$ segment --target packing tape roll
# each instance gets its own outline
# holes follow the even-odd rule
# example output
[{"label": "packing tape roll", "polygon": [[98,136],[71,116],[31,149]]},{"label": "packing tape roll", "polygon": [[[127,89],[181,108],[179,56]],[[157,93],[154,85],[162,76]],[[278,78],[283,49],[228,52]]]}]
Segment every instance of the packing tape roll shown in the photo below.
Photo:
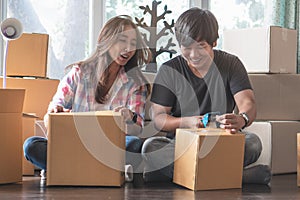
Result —
[{"label": "packing tape roll", "polygon": [[125,165],[125,181],[128,182],[132,182],[133,180],[133,169],[132,165]]}]

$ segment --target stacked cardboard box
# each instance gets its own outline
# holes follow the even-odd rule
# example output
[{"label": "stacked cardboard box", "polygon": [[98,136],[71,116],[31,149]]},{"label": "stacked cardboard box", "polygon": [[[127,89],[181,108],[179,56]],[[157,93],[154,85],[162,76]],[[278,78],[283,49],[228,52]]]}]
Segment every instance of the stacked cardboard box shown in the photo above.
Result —
[{"label": "stacked cardboard box", "polygon": [[[42,119],[47,110],[49,104],[58,86],[59,80],[47,79],[47,68],[48,46],[49,36],[48,34],[28,33],[23,33],[19,39],[11,41],[8,44],[6,66],[7,73],[6,84],[6,88],[21,88],[26,89],[23,109],[23,113],[33,113],[38,119]],[[29,137],[34,136],[34,124],[36,118],[28,118],[28,116],[23,118],[23,141]],[[33,175],[34,171],[33,172],[34,167],[27,161],[23,159],[23,175]],[[0,85],[2,88],[3,78],[0,78]]]},{"label": "stacked cardboard box", "polygon": [[236,30],[229,30],[224,32],[224,50],[238,56],[245,66],[252,84],[256,100],[257,108],[257,117],[255,122],[245,130],[256,133],[261,138],[263,145],[263,151],[258,161],[252,165],[261,164],[267,164],[271,166],[273,174],[278,174],[296,172],[297,168],[296,155],[296,135],[300,130],[300,91],[299,87],[300,81],[300,75],[296,74],[297,68],[297,31],[279,27],[273,26],[265,28],[259,28]]},{"label": "stacked cardboard box", "polygon": [[49,35],[47,34],[27,33],[23,33],[19,39],[10,41],[8,44],[8,48],[6,65],[7,69],[7,76],[13,76],[24,77],[28,76],[33,77],[40,77],[45,78],[47,73],[47,63],[48,47]]}]

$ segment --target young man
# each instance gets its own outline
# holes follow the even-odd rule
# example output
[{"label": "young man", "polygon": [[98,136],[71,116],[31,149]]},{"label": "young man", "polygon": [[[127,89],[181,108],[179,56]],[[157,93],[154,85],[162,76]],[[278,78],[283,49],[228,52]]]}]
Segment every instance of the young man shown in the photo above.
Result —
[{"label": "young man", "polygon": [[[174,135],[176,128],[194,128],[203,127],[202,119],[203,115],[209,112],[217,112],[222,113],[216,118],[222,128],[233,134],[243,129],[251,124],[254,120],[256,116],[256,109],[254,96],[250,82],[246,71],[242,63],[237,57],[220,50],[212,49],[217,45],[218,33],[218,23],[215,17],[210,11],[197,8],[191,8],[180,15],[175,25],[176,38],[181,50],[181,54],[162,65],[156,77],[151,98],[153,103],[152,110],[154,123],[157,129],[168,132],[168,137],[153,137],[146,140],[142,149],[142,153],[146,166],[144,175],[145,181],[152,181],[171,180],[173,176],[174,148]],[[245,145],[244,168],[254,162],[259,158],[262,148],[261,142],[258,136],[252,133],[244,132],[246,137]],[[268,166],[260,165],[253,167],[244,169],[243,178],[243,183],[268,184],[271,178],[271,173]],[[235,106],[239,111],[238,115],[233,113]]]}]

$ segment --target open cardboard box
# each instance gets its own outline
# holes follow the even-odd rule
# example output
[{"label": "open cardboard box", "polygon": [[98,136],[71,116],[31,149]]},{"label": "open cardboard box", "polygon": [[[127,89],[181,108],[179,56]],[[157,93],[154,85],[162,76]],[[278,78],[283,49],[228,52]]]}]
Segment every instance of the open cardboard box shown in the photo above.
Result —
[{"label": "open cardboard box", "polygon": [[173,182],[183,186],[192,190],[208,190],[217,189],[242,188],[242,178],[244,154],[245,134],[230,134],[221,129],[177,129],[176,132],[175,155]]},{"label": "open cardboard box", "polygon": [[55,113],[49,115],[48,128],[47,172],[47,185],[68,185],[91,186],[121,186],[124,182],[125,152],[125,127],[121,116],[119,112],[105,111],[96,111],[98,112],[76,113]]},{"label": "open cardboard box", "polygon": [[0,89],[0,100],[1,98],[0,111],[0,158],[1,162],[0,167],[0,184],[18,182],[22,181],[22,125],[22,114],[23,104],[25,93],[25,89]]},{"label": "open cardboard box", "polygon": [[[35,114],[39,119],[43,119],[43,118],[47,111],[49,103],[57,90],[58,85],[60,81],[55,79],[33,78],[17,78],[7,77],[6,82],[7,80],[7,88],[21,88],[26,89],[26,92],[24,101],[23,112],[28,113],[35,113]],[[2,77],[0,77],[0,87],[2,87],[2,83],[3,81]]]}]

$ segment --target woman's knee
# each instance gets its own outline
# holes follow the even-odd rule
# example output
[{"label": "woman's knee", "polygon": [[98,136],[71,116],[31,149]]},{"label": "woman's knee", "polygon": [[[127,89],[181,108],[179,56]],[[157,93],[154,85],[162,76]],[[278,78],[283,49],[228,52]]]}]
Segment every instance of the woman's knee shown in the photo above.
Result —
[{"label": "woman's knee", "polygon": [[143,144],[143,140],[135,136],[126,136],[126,151],[132,152],[135,153],[140,153],[141,151],[142,146]]},{"label": "woman's knee", "polygon": [[35,136],[33,137],[28,138],[24,141],[23,146],[24,155],[27,156],[28,156],[37,151],[39,143],[43,143],[47,141],[47,139],[45,138]]}]

